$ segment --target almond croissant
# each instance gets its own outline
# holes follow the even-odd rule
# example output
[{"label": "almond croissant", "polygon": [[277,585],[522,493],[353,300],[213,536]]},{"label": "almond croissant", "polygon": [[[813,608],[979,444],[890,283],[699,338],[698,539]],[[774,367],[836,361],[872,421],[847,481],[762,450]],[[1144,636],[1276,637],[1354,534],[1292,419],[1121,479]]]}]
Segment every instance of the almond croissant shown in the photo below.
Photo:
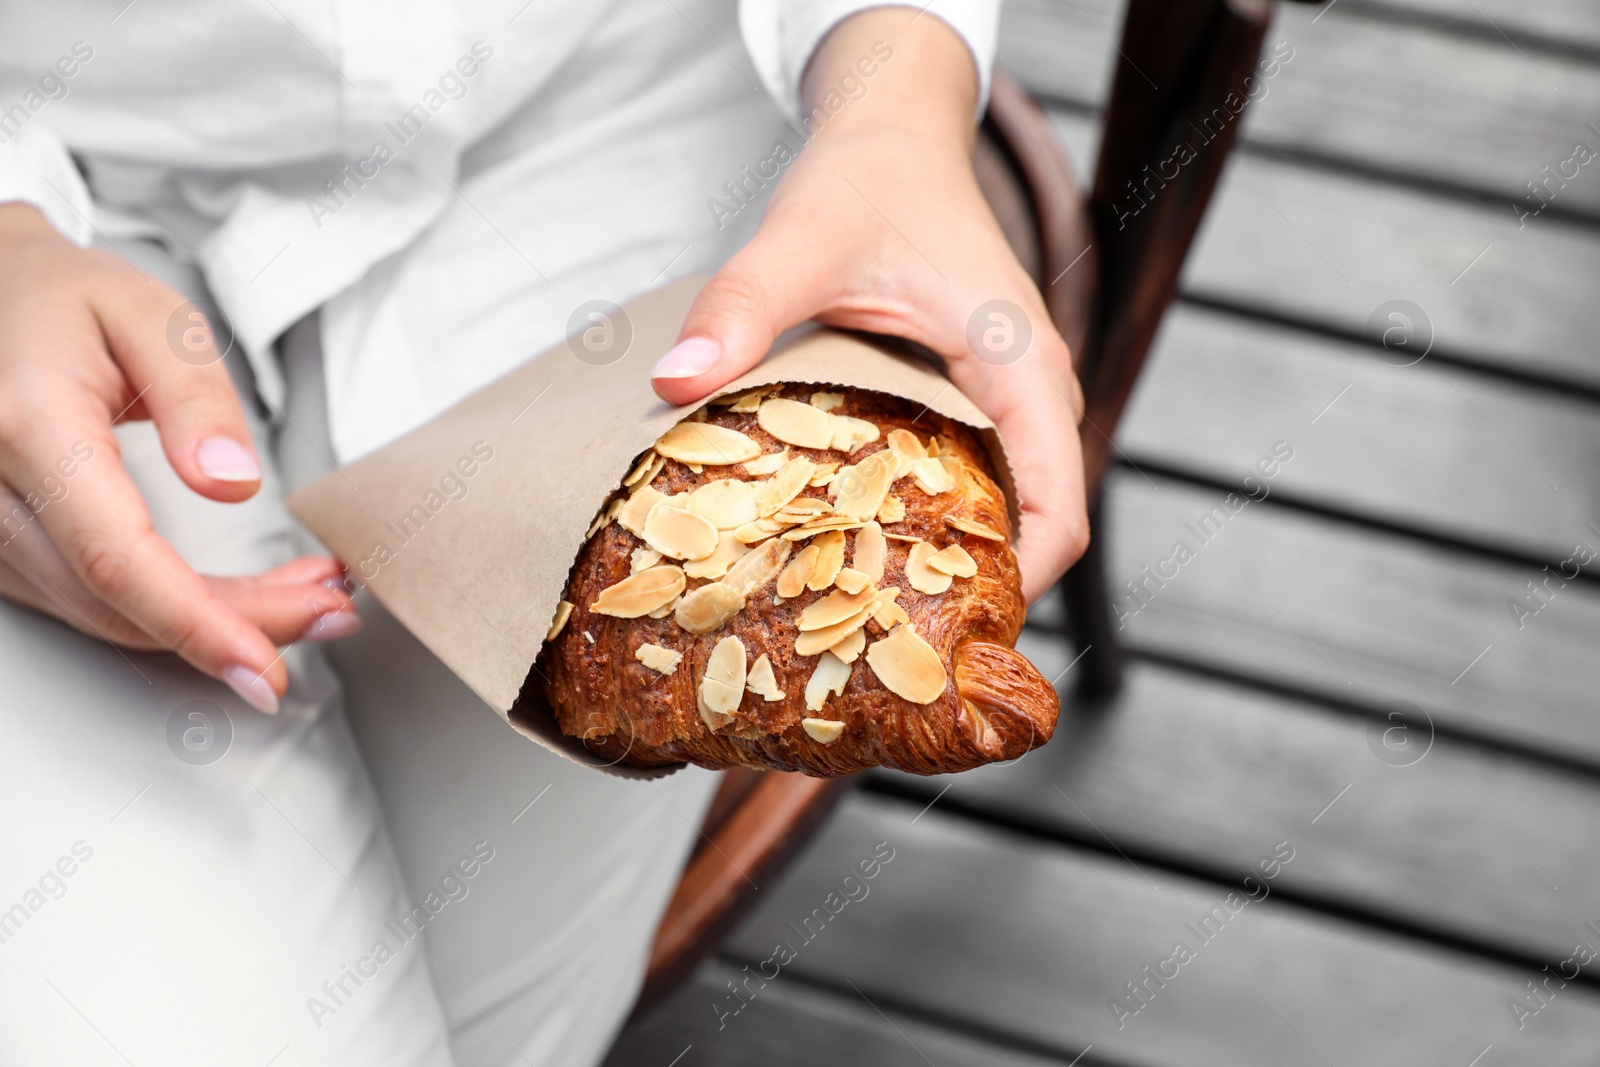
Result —
[{"label": "almond croissant", "polygon": [[1052,737],[1060,705],[1054,689],[1013,646],[1025,615],[1006,504],[981,440],[971,428],[886,394],[784,385],[723,398],[670,430],[644,456],[600,517],[571,572],[564,600],[529,683],[542,684],[561,730],[604,758],[639,768],[690,762],[713,769],[741,765],[833,776],[882,765],[920,774],[948,773],[1018,756]]}]

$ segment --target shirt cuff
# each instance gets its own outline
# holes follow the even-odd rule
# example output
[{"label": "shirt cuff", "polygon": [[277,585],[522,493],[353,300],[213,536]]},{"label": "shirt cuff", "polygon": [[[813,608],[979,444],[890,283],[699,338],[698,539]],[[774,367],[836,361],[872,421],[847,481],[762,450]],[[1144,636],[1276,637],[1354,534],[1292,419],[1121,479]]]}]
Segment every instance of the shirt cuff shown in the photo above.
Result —
[{"label": "shirt cuff", "polygon": [[[826,34],[844,18],[877,7],[913,5],[853,0],[739,0],[740,30],[762,83],[788,118],[797,122],[801,117],[800,82],[809,60]],[[988,100],[990,75],[998,38],[999,0],[934,0],[921,10],[944,21],[964,40],[972,56],[979,83],[977,118],[982,118]]]},{"label": "shirt cuff", "polygon": [[[88,247],[93,241],[92,204],[88,189],[65,145],[54,132],[37,121],[32,121],[0,143],[0,202],[24,202],[36,207],[56,229],[80,246]],[[0,138],[6,138],[8,130],[0,124]]]}]

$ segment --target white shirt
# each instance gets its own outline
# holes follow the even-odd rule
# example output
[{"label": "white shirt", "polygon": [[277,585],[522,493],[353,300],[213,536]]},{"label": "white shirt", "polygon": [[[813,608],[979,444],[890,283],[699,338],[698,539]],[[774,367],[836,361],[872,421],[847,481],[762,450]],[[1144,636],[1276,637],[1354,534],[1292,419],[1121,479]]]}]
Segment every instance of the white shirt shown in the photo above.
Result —
[{"label": "white shirt", "polygon": [[[29,200],[79,244],[155,235],[198,264],[254,367],[266,401],[276,405],[281,387],[270,346],[288,325],[320,306],[333,445],[344,462],[381,445],[567,335],[573,310],[595,298],[619,303],[690,270],[714,269],[753,231],[770,179],[806,138],[797,87],[808,57],[830,27],[871,0],[460,0],[51,0],[50,4],[0,3],[0,200]],[[969,43],[985,89],[996,36],[999,0],[936,0],[927,7]],[[838,98],[872,90],[867,74]]]}]

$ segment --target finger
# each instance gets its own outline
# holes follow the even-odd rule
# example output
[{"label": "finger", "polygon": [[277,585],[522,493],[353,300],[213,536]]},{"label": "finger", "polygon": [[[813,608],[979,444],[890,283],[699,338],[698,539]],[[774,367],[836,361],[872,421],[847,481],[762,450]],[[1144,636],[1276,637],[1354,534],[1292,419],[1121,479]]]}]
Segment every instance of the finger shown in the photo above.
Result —
[{"label": "finger", "polygon": [[230,503],[248,498],[259,489],[261,471],[240,402],[215,345],[214,333],[204,315],[166,286],[140,281],[106,288],[91,298],[106,344],[126,378],[136,404],[146,412],[157,427],[165,453],[182,481],[201,495]]},{"label": "finger", "polygon": [[316,581],[286,582],[262,575],[245,577],[204,577],[205,582],[219,599],[262,630],[274,644],[288,644],[300,640],[329,641],[352,635],[360,630],[361,622],[348,595]]},{"label": "finger", "polygon": [[49,470],[76,445],[87,445],[91,456],[79,464],[66,495],[42,508],[37,518],[68,564],[91,594],[200,670],[229,684],[242,698],[261,711],[274,711],[288,679],[276,649],[261,630],[218,597],[154,530],[145,504],[120,462],[115,439],[91,400],[75,394],[34,398],[56,416],[16,443],[18,451],[4,453],[1,474],[9,484],[33,484],[28,470]]},{"label": "finger", "polygon": [[760,362],[781,332],[815,315],[834,300],[837,272],[829,254],[792,232],[789,225],[769,220],[746,246],[712,277],[696,298],[675,345],[658,362],[652,372],[652,383],[659,397],[679,407],[699,400]]},{"label": "finger", "polygon": [[152,638],[95,597],[84,586],[55,547],[31,511],[9,486],[0,483],[0,562],[14,579],[0,584],[0,594],[60,620],[84,633],[114,644],[142,650],[154,650],[160,647]]}]

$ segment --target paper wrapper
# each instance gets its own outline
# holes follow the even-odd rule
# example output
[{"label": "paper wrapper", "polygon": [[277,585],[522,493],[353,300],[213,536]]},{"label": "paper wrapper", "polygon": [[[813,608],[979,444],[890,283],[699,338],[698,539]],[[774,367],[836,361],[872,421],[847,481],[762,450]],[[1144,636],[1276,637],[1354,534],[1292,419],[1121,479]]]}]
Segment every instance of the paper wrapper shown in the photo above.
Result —
[{"label": "paper wrapper", "polygon": [[[664,772],[610,765],[558,730],[548,706],[517,700],[548,631],[572,566],[600,507],[646,448],[689,412],[663,403],[652,391],[648,372],[673,343],[705,276],[693,276],[638,297],[623,308],[633,336],[621,359],[603,365],[571,339],[503,376],[389,445],[293,493],[288,506],[408,630],[519,732],[568,759],[630,777],[654,777]],[[767,359],[715,395],[782,381],[854,387],[897,395],[976,428],[988,445],[1016,519],[1010,472],[992,423],[932,365],[843,332],[814,326],[785,335]]]}]

